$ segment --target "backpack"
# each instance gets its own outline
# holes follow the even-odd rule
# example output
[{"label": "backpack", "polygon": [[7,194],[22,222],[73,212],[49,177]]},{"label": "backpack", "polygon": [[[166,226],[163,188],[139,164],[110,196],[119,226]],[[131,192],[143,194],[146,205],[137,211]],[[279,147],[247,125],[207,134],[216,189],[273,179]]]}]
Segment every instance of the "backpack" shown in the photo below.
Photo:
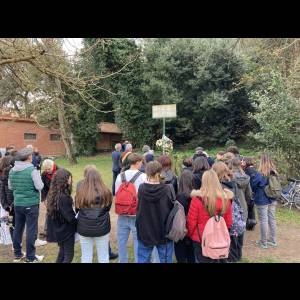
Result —
[{"label": "backpack", "polygon": [[118,190],[116,194],[115,203],[115,210],[116,214],[121,215],[136,215],[137,205],[138,200],[137,197],[137,192],[134,183],[138,177],[143,173],[139,171],[132,177],[131,181],[126,181],[125,173],[123,171],[120,175],[121,177],[122,183]]},{"label": "backpack", "polygon": [[265,193],[267,196],[267,197],[276,199],[280,198],[281,194],[282,188],[281,184],[277,175],[270,175],[268,178],[268,184],[264,189]]},{"label": "backpack", "polygon": [[257,223],[255,216],[254,203],[253,199],[252,198],[248,204],[248,218],[246,224],[246,230],[254,230],[255,226]]},{"label": "backpack", "polygon": [[[202,255],[209,258],[214,259],[221,259],[228,258],[230,248],[230,244],[231,240],[226,223],[222,215],[215,215],[210,217],[206,224],[203,233],[201,240],[199,230],[197,223],[197,230],[200,241],[202,240]],[[202,203],[204,204],[201,198]]]},{"label": "backpack", "polygon": [[184,208],[180,202],[176,200],[174,203],[174,206],[169,215],[167,221],[166,225],[166,229],[167,235],[166,233],[166,238],[175,242],[178,242],[179,240],[183,240],[187,233],[186,222],[186,218]]},{"label": "backpack", "polygon": [[244,213],[243,209],[240,203],[239,199],[237,195],[237,188],[235,183],[235,189],[234,193],[235,195],[232,204],[232,225],[230,229],[230,235],[238,236],[244,233],[246,229],[246,223],[244,220],[244,216],[243,218]]}]

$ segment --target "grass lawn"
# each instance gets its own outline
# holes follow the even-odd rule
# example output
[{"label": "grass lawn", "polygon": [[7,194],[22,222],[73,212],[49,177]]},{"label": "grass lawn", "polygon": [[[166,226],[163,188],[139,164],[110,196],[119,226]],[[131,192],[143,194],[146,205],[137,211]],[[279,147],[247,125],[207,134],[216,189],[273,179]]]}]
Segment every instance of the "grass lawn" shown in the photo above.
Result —
[{"label": "grass lawn", "polygon": [[[290,210],[286,208],[277,208],[278,235],[282,235],[282,242],[278,243],[283,245],[282,250],[280,246],[277,251],[264,252],[256,249],[253,245],[253,240],[257,238],[259,234],[258,225],[255,232],[246,232],[245,239],[244,255],[242,263],[262,262],[269,263],[273,262],[290,261],[300,262],[300,255],[296,252],[300,245],[300,239],[299,235],[300,229],[300,212],[296,210]],[[111,153],[88,157],[79,157],[77,165],[71,165],[64,159],[56,159],[58,166],[68,169],[73,174],[73,196],[77,182],[83,178],[84,167],[89,164],[94,164],[99,171],[106,185],[110,188],[112,183],[111,158]],[[37,248],[37,254],[45,255],[44,262],[50,263],[55,261],[58,249],[56,244],[49,244],[45,246]],[[111,210],[112,229],[110,241],[113,250],[117,250],[116,233],[116,216],[114,212],[114,204]],[[0,262],[12,262],[11,246],[0,246]],[[80,244],[76,242],[75,251],[75,256],[73,262],[80,262],[81,251],[80,250]],[[241,155],[256,156],[257,153],[241,149]],[[186,155],[192,155],[194,151],[186,151],[177,153],[180,158]],[[208,149],[208,153],[213,156],[222,148]],[[129,261],[134,262],[132,245],[129,249]],[[96,256],[93,261],[96,262]],[[43,224],[43,221],[39,221]]]}]

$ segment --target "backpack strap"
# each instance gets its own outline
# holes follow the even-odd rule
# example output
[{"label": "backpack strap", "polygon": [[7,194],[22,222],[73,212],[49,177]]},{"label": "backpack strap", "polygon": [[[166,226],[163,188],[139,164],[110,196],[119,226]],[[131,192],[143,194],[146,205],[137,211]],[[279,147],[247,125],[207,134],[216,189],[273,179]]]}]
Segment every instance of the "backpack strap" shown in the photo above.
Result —
[{"label": "backpack strap", "polygon": [[138,171],[131,179],[129,182],[132,183],[134,183],[141,174],[144,174],[140,171]]},{"label": "backpack strap", "polygon": [[121,172],[120,176],[121,174],[121,179],[122,183],[126,182],[126,179],[125,172]]}]

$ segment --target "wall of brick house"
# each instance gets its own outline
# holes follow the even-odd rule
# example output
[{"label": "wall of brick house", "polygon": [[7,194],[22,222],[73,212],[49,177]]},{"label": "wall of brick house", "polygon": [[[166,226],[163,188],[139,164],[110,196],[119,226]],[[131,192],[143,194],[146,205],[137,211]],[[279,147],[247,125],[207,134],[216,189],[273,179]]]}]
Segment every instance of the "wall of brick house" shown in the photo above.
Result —
[{"label": "wall of brick house", "polygon": [[[64,145],[62,141],[50,141],[50,134],[59,134],[59,131],[55,130],[51,130],[46,128],[41,127],[33,122],[10,121],[8,120],[0,120],[0,148],[4,148],[9,145],[14,145],[18,149],[23,148],[30,144],[38,148],[42,156],[60,156],[65,155],[65,149]],[[33,133],[37,135],[36,140],[24,140],[24,133]]]},{"label": "wall of brick house", "polygon": [[114,145],[117,143],[120,143],[122,140],[122,135],[120,134],[104,133],[100,133],[100,136],[99,141],[98,141],[96,146],[97,150],[108,151],[110,151],[114,149]]}]

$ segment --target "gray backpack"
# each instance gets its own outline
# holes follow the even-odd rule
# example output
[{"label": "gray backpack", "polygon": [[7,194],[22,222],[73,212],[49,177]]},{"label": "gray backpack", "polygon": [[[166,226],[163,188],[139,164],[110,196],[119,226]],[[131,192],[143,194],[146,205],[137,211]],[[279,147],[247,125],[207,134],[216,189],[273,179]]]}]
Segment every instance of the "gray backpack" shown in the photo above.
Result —
[{"label": "gray backpack", "polygon": [[270,175],[268,178],[268,184],[265,188],[264,190],[266,195],[270,198],[276,199],[280,198],[281,194],[282,188],[280,181],[277,175]]},{"label": "gray backpack", "polygon": [[181,203],[176,200],[174,203],[174,206],[169,215],[167,221],[166,225],[166,229],[167,235],[166,233],[166,238],[175,242],[178,242],[179,240],[183,240],[187,233],[186,222],[186,218],[184,208]]}]

